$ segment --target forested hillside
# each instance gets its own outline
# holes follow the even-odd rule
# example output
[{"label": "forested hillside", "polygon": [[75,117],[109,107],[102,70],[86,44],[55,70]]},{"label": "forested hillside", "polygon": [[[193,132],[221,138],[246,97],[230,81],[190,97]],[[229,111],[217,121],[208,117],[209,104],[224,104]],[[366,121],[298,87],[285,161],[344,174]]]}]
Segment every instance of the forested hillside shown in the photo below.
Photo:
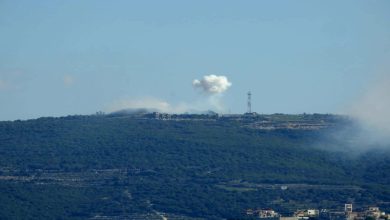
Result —
[{"label": "forested hillside", "polygon": [[[7,219],[45,218],[50,219],[78,219],[106,217],[141,218],[152,218],[162,211],[176,217],[217,219],[241,217],[247,208],[271,207],[287,214],[300,207],[336,208],[347,202],[352,202],[358,206],[376,204],[388,211],[390,199],[390,178],[389,151],[375,149],[353,156],[319,147],[330,145],[323,142],[325,133],[344,125],[345,121],[333,115],[302,115],[298,116],[276,115],[255,119],[231,120],[227,118],[207,117],[196,120],[192,118],[163,120],[125,115],[72,116],[57,118],[44,118],[24,121],[0,122],[0,205],[0,215]],[[282,124],[287,121],[288,127]]]}]

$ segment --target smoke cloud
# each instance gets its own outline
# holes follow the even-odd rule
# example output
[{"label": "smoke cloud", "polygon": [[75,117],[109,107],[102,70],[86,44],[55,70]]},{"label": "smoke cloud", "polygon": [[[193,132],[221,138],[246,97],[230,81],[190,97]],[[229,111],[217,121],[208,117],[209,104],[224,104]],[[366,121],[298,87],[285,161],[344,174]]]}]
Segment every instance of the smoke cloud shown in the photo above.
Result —
[{"label": "smoke cloud", "polygon": [[369,141],[374,142],[390,145],[390,75],[386,75],[381,77],[370,86],[366,89],[362,96],[354,103],[352,105],[348,113],[353,117],[357,119],[362,129],[366,135],[365,139]]},{"label": "smoke cloud", "polygon": [[172,105],[166,101],[157,98],[149,97],[145,97],[147,98],[137,99],[124,99],[118,100],[110,104],[106,109],[107,111],[112,112],[127,109],[145,109],[167,113],[183,113],[189,111],[190,111],[190,107],[186,104],[184,103],[176,105]]},{"label": "smoke cloud", "polygon": [[71,86],[74,82],[74,78],[70,75],[65,75],[63,78],[63,84],[66,86]]},{"label": "smoke cloud", "polygon": [[346,106],[342,112],[346,116],[343,120],[344,122],[337,127],[331,129],[324,133],[321,140],[313,146],[318,146],[322,149],[339,152],[343,152],[350,156],[358,156],[362,153],[371,152],[390,152],[390,75],[382,75],[382,76],[370,82],[360,94]]},{"label": "smoke cloud", "polygon": [[197,79],[193,80],[192,84],[194,88],[199,89],[206,94],[213,95],[217,94],[221,94],[227,90],[232,84],[233,83],[229,82],[226,76],[208,75],[206,75],[200,80]]},{"label": "smoke cloud", "polygon": [[172,104],[164,100],[157,98],[151,97],[135,98],[125,98],[117,100],[110,104],[105,108],[106,111],[113,112],[128,109],[147,109],[149,110],[167,113],[201,113],[205,112],[209,110],[220,112],[224,112],[224,106],[222,100],[222,95],[232,84],[226,76],[206,75],[200,80],[197,79],[193,80],[192,84],[195,89],[200,89],[203,93],[209,95],[206,97],[202,96],[199,100],[194,100],[189,103],[185,102],[177,103]]}]

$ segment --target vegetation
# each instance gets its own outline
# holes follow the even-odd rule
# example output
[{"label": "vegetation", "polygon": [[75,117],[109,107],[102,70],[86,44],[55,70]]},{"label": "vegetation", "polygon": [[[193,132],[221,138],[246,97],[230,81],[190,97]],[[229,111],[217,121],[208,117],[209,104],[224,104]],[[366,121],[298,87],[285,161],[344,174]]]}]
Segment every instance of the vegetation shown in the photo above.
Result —
[{"label": "vegetation", "polygon": [[[272,207],[284,213],[289,213],[302,206],[334,208],[351,201],[358,205],[379,204],[390,201],[389,151],[371,151],[354,158],[317,147],[327,129],[302,130],[298,129],[256,129],[246,126],[250,122],[237,120],[220,120],[213,116],[210,120],[159,120],[139,118],[125,115],[73,116],[57,118],[44,118],[24,121],[0,122],[0,210],[0,216],[5,219],[83,219],[98,216],[128,216],[134,214],[162,212],[193,217],[212,219],[241,217],[247,208]],[[258,120],[291,121],[329,121],[341,124],[345,122],[340,117],[329,115],[307,115],[291,116],[276,114],[265,118],[259,115]],[[280,185],[286,185],[289,189],[281,190]]]}]

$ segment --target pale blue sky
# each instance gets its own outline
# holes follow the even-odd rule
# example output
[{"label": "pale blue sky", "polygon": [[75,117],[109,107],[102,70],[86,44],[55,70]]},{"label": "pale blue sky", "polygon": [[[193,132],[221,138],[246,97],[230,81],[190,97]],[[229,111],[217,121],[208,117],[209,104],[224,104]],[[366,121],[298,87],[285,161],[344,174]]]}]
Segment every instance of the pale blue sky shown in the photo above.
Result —
[{"label": "pale blue sky", "polygon": [[100,110],[109,111],[123,104],[159,101],[168,103],[174,108],[178,106],[209,108],[207,99],[191,87],[192,80],[210,74],[225,75],[233,84],[220,100],[223,104],[226,112],[241,113],[246,111],[246,91],[251,90],[253,94],[253,110],[262,113],[280,112],[285,113],[326,113],[339,112],[362,92],[372,78],[379,74],[389,74],[390,42],[390,0],[360,1],[356,0],[344,1],[336,0],[318,1],[314,0],[300,1],[226,1],[182,1],[105,1],[53,0],[29,1],[0,0],[0,120],[24,119],[45,116],[60,116],[72,114],[89,114]]}]

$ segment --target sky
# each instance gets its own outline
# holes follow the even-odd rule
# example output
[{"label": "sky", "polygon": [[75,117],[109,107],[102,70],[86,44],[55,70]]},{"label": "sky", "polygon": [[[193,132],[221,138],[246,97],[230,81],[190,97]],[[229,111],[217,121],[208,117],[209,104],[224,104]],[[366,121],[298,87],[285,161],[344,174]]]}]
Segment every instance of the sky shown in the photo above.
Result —
[{"label": "sky", "polygon": [[[46,116],[62,116],[80,114],[92,114],[98,111],[111,112],[122,108],[163,106],[165,110],[181,112],[191,110],[215,110],[222,113],[244,113],[246,109],[246,95],[249,89],[252,93],[252,110],[261,113],[339,113],[356,100],[379,79],[390,75],[390,0],[361,1],[357,0],[329,0],[325,1],[309,0],[294,1],[290,0],[255,1],[201,0],[153,1],[53,0],[27,1],[0,0],[0,120],[30,119]],[[205,94],[193,87],[193,82],[210,75],[225,76],[230,85],[220,94]]]}]

